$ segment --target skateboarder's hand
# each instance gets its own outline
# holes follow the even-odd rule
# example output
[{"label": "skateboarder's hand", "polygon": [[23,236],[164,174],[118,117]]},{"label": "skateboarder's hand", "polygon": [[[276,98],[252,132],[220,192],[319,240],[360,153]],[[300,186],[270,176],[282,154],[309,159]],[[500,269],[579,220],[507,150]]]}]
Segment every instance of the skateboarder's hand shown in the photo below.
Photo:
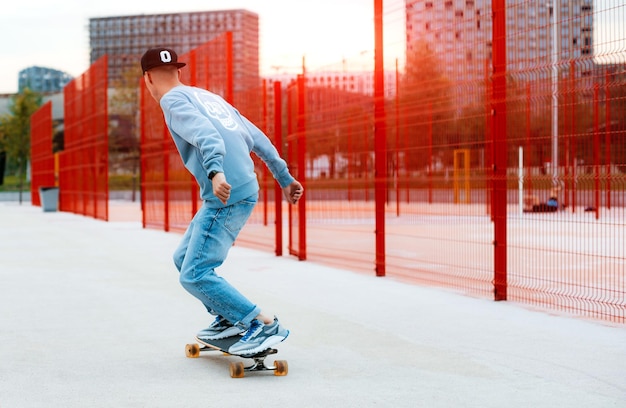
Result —
[{"label": "skateboarder's hand", "polygon": [[226,180],[224,173],[218,173],[213,177],[212,182],[213,193],[225,206],[230,196],[231,190],[231,186]]},{"label": "skateboarder's hand", "polygon": [[304,189],[302,185],[298,181],[294,181],[288,186],[282,189],[285,197],[288,202],[292,204],[296,204],[303,194]]}]

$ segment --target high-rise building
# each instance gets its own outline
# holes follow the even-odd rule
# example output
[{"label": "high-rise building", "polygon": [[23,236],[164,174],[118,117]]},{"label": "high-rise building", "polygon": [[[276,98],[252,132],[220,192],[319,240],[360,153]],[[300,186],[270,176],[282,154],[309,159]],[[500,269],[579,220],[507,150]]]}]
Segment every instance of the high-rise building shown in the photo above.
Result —
[{"label": "high-rise building", "polygon": [[259,85],[259,42],[258,15],[248,10],[233,10],[189,12],[181,13],[91,18],[89,23],[90,43],[90,60],[92,64],[104,55],[108,55],[109,68],[108,73],[110,82],[120,78],[123,71],[132,68],[138,69],[139,60],[145,51],[151,47],[160,46],[172,48],[181,55],[228,31],[233,32],[233,49],[234,83],[235,91],[255,87]]},{"label": "high-rise building", "polygon": [[[360,94],[370,96],[374,96],[374,73],[371,71],[320,71],[306,72],[306,86],[312,88],[321,88],[334,89],[340,91]],[[393,98],[396,94],[396,75],[395,71],[385,71],[384,76],[384,98]],[[285,74],[274,74],[263,77],[272,81],[280,81],[284,88],[292,81],[296,80],[297,74],[283,73]]]},{"label": "high-rise building", "polygon": [[[323,87],[370,96],[374,96],[374,73],[370,71],[340,72],[329,71],[327,72],[311,72],[306,75],[307,86],[314,88],[317,87]],[[395,71],[385,71],[384,76],[384,98],[393,98],[396,93],[396,75]]]},{"label": "high-rise building", "polygon": [[64,72],[54,69],[36,66],[33,66],[20,71],[18,75],[18,92],[20,92],[27,87],[33,91],[46,94],[61,92],[64,86],[72,80],[72,76]]},{"label": "high-rise building", "polygon": [[[568,75],[569,61],[591,61],[593,54],[593,0],[555,0],[560,7],[557,11],[552,9],[553,0],[542,1],[512,0],[506,2],[507,60],[507,70],[511,73],[530,73],[535,81],[548,78],[552,75],[551,67],[555,61],[561,66],[560,75]],[[406,23],[407,55],[413,51],[419,41],[423,41],[437,55],[443,58],[442,67],[447,77],[457,83],[478,83],[485,78],[486,69],[490,69],[492,56],[492,0],[406,0]],[[582,77],[592,74],[593,62],[581,64],[576,74]],[[558,34],[554,39],[553,31],[555,20]]]}]

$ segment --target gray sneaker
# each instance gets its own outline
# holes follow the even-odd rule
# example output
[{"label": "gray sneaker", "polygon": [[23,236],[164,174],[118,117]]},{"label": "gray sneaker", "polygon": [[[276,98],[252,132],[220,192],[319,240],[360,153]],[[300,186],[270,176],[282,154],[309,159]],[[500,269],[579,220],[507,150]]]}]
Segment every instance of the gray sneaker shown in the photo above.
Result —
[{"label": "gray sneaker", "polygon": [[245,335],[236,343],[231,346],[228,350],[229,354],[238,355],[250,355],[264,351],[281,342],[287,338],[290,331],[281,326],[276,316],[273,323],[266,325],[256,319],[251,322],[251,325]]},{"label": "gray sneaker", "polygon": [[201,339],[210,340],[215,340],[222,339],[240,334],[246,330],[234,326],[227,320],[221,316],[218,315],[212,324],[208,328],[204,329],[197,333],[197,338],[203,340]]}]

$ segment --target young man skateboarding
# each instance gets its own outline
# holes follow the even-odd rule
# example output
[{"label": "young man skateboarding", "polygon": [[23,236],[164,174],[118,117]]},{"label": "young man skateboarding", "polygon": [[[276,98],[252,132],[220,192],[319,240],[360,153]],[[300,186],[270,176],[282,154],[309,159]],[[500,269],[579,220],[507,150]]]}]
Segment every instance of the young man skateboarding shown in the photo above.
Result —
[{"label": "young man skateboarding", "polygon": [[279,324],[278,318],[262,314],[260,309],[215,272],[224,261],[237,236],[249,217],[257,201],[259,188],[250,151],[261,158],[280,185],[287,201],[295,205],[303,193],[303,186],[292,177],[285,162],[265,134],[219,96],[203,89],[187,86],[180,82],[180,69],[186,64],[178,61],[177,53],[167,48],[151,48],[141,58],[144,82],[151,95],[160,105],[167,125],[185,166],[193,175],[198,183],[203,204],[195,215],[174,254],[174,262],[180,273],[180,282],[186,290],[201,301],[215,320],[208,328],[197,333],[199,339],[213,340],[243,334],[240,340],[228,349],[230,354],[250,354],[262,351],[284,340],[290,332]]}]

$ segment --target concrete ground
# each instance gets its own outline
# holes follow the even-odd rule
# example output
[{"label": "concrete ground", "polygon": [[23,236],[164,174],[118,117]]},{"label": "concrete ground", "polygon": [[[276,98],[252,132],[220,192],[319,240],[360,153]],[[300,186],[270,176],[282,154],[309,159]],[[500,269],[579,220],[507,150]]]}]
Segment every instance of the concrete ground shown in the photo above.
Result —
[{"label": "concrete ground", "polygon": [[626,327],[538,312],[515,304],[468,297],[450,291],[406,284],[389,279],[363,275],[235,246],[220,273],[269,313],[275,313],[293,333],[279,348],[276,358],[289,361],[289,374],[283,378],[261,373],[231,380],[227,365],[238,358],[212,353],[193,360],[184,356],[185,343],[192,342],[194,333],[211,322],[200,304],[179,286],[171,255],[181,235],[143,229],[133,216],[112,214],[110,223],[62,212],[42,213],[41,208],[0,201],[0,408],[45,407],[219,407],[267,406],[290,407],[585,407],[626,407]]}]

